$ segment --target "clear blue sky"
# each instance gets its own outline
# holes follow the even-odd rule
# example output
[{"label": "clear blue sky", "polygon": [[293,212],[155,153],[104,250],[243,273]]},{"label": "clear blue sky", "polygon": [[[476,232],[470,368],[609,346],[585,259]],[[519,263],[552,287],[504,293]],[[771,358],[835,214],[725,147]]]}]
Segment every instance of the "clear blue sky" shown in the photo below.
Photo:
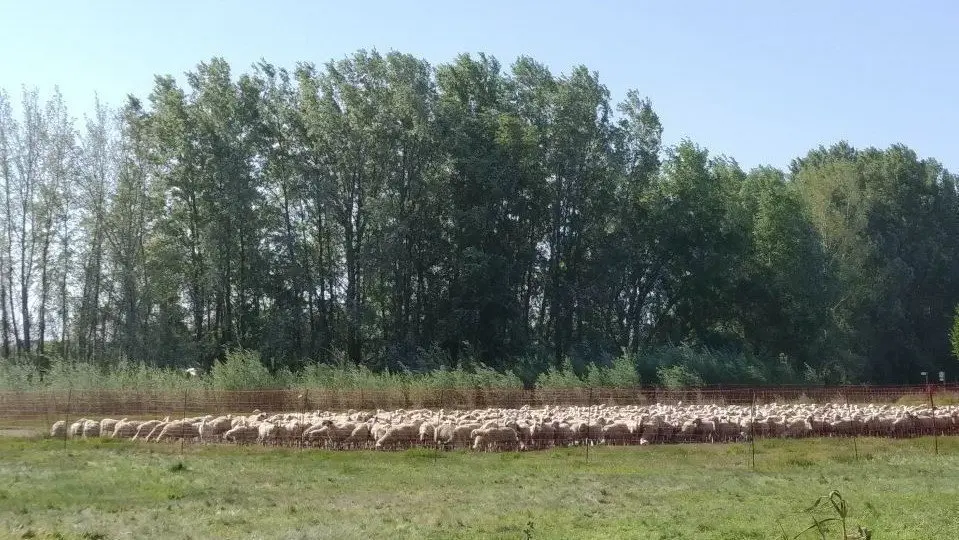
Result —
[{"label": "clear blue sky", "polygon": [[746,168],[766,163],[782,167],[812,147],[845,139],[859,147],[906,143],[924,157],[936,157],[954,172],[959,170],[959,3],[944,0],[913,2],[835,0],[695,2],[482,1],[478,2],[296,1],[110,1],[72,2],[0,0],[0,86],[17,95],[21,84],[38,87],[44,95],[58,83],[77,117],[89,111],[95,91],[110,104],[119,104],[127,92],[147,97],[155,73],[181,76],[198,62],[216,55],[225,57],[239,73],[261,57],[289,68],[297,61],[325,62],[362,48],[408,52],[438,65],[461,52],[489,52],[507,66],[519,55],[530,55],[560,74],[581,63],[596,71],[618,101],[632,87],[649,96],[662,119],[668,144],[687,136],[713,151],[734,157]]}]

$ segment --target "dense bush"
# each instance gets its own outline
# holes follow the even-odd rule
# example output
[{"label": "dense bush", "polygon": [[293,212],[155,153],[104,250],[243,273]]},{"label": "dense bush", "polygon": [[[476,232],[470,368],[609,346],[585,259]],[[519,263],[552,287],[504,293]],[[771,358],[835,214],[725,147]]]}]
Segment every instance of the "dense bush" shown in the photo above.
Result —
[{"label": "dense bush", "polygon": [[252,390],[284,388],[292,381],[292,376],[288,370],[284,369],[274,374],[264,365],[258,352],[246,350],[232,350],[227,352],[223,361],[215,362],[211,369],[210,376],[212,387],[219,390]]},{"label": "dense bush", "polygon": [[96,389],[179,390],[183,389],[250,390],[297,388],[324,388],[381,390],[403,388],[412,390],[490,388],[562,388],[656,386],[675,388],[726,385],[818,384],[824,382],[824,374],[810,369],[797,371],[783,358],[766,360],[747,354],[682,346],[656,348],[637,355],[623,354],[609,361],[588,363],[575,370],[573,361],[568,358],[558,367],[543,367],[534,361],[516,363],[520,368],[515,371],[503,372],[479,363],[460,364],[455,367],[440,366],[429,371],[387,370],[376,372],[366,366],[350,364],[341,358],[337,364],[305,363],[297,372],[266,365],[258,352],[240,349],[228,351],[223,361],[215,362],[209,373],[193,377],[179,369],[154,367],[122,360],[112,365],[99,365],[53,359],[45,370],[35,363],[11,361],[0,362],[0,391],[13,391],[43,389],[64,390],[70,388],[81,390]]}]

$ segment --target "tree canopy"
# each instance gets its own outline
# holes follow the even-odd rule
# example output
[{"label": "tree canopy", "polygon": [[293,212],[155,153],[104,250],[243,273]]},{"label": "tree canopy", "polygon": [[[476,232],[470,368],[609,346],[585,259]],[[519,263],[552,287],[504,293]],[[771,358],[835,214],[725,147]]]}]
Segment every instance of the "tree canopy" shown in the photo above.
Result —
[{"label": "tree canopy", "polygon": [[579,373],[629,357],[645,382],[685,372],[706,382],[910,382],[923,370],[949,372],[954,363],[950,333],[959,298],[959,205],[955,175],[904,146],[858,149],[844,142],[808,151],[785,171],[767,166],[749,170],[688,140],[664,148],[661,123],[650,100],[633,90],[616,104],[597,74],[580,65],[561,75],[525,56],[506,68],[490,55],[464,55],[436,67],[408,54],[361,51],[323,65],[300,63],[292,71],[262,61],[238,76],[220,57],[201,63],[182,80],[158,75],[152,93],[112,109],[102,104],[79,127],[56,92],[44,103],[36,90],[24,90],[14,115],[14,96],[0,91],[0,335],[3,358],[45,365],[53,357],[105,364],[124,358],[159,366],[208,366],[234,348],[257,350],[270,370],[346,362],[376,370],[422,371],[480,364],[527,379],[567,365]]}]

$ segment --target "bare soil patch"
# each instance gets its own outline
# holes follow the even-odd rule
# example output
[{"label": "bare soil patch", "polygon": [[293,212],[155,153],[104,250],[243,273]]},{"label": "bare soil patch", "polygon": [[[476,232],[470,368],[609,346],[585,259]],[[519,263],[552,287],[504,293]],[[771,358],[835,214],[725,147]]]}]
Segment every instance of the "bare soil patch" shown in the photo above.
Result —
[{"label": "bare soil patch", "polygon": [[0,437],[16,437],[23,438],[38,437],[42,435],[41,431],[35,429],[15,428],[6,428],[0,427]]}]

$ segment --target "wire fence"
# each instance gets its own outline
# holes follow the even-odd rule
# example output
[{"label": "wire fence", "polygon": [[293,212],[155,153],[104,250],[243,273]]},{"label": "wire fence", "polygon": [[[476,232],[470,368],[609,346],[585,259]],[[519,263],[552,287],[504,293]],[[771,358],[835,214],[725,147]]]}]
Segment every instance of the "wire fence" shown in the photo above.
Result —
[{"label": "wire fence", "polygon": [[[536,449],[572,445],[621,445],[696,442],[753,442],[765,438],[885,436],[896,437],[959,435],[959,384],[926,386],[842,386],[714,387],[680,390],[656,388],[561,388],[532,390],[481,388],[318,389],[246,391],[186,390],[176,392],[139,390],[79,390],[0,393],[0,424],[32,425],[58,437],[111,436],[119,432],[115,420],[128,419],[123,437],[157,441],[250,443],[331,448],[412,448]],[[385,421],[405,422],[414,413],[425,419],[413,432]],[[57,422],[61,431],[47,431]]]},{"label": "wire fence", "polygon": [[686,404],[738,405],[779,403],[838,404],[889,404],[920,405],[929,402],[929,396],[934,396],[942,405],[959,403],[959,384],[927,386],[843,386],[821,387],[796,386],[756,387],[713,387],[684,389],[642,388],[561,388],[526,390],[518,389],[474,388],[313,389],[232,391],[187,389],[182,391],[120,390],[75,390],[0,392],[0,418],[19,420],[48,420],[70,414],[77,416],[118,416],[122,417],[165,416],[172,414],[245,414],[255,410],[271,413],[285,412],[412,409],[460,409],[559,406]]}]

